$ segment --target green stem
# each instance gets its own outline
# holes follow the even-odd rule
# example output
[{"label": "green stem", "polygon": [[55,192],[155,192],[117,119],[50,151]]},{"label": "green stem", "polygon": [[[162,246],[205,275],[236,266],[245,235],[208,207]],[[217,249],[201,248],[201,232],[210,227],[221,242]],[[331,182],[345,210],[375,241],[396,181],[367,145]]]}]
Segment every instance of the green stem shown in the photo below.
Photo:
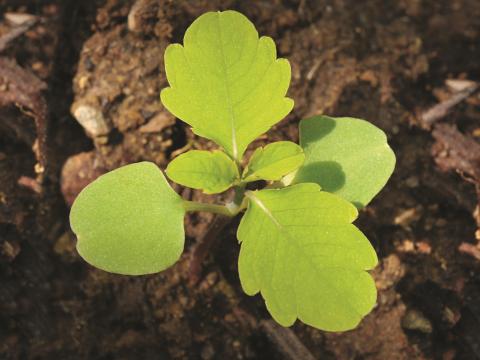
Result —
[{"label": "green stem", "polygon": [[238,206],[240,206],[241,205],[244,198],[245,193],[246,183],[242,183],[237,186],[234,187],[235,194],[234,195],[233,203]]},{"label": "green stem", "polygon": [[227,207],[222,205],[203,203],[192,201],[190,201],[184,200],[184,206],[187,212],[196,211],[204,211],[213,213],[223,215],[230,217],[234,217],[237,213],[233,212]]}]

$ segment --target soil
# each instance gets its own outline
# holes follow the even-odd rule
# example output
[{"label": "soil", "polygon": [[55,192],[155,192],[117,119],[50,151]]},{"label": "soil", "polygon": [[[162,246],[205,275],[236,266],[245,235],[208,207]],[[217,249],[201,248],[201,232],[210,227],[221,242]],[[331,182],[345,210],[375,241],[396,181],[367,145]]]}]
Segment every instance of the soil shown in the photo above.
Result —
[{"label": "soil", "polygon": [[[384,130],[397,156],[396,170],[384,190],[360,215],[357,225],[364,231],[378,252],[380,263],[373,273],[379,290],[377,305],[356,330],[343,333],[324,333],[297,322],[290,333],[317,359],[480,359],[480,213],[478,205],[480,182],[480,96],[474,90],[436,120],[425,122],[425,112],[436,104],[447,101],[458,92],[458,87],[480,81],[480,2],[476,0],[398,0],[183,1],[154,0],[26,1],[0,1],[0,40],[17,26],[7,19],[9,13],[34,15],[34,23],[4,47],[0,45],[0,117],[0,359],[266,359],[301,358],[287,353],[265,322],[269,317],[260,296],[248,297],[241,290],[236,269],[238,250],[235,234],[238,218],[220,233],[219,240],[202,267],[199,283],[189,281],[190,252],[212,222],[210,214],[189,215],[186,220],[187,240],[185,255],[170,269],[157,275],[134,277],[112,275],[90,267],[77,254],[68,221],[69,205],[84,186],[102,173],[127,163],[149,159],[164,168],[171,158],[191,148],[210,149],[216,145],[194,136],[187,125],[171,116],[160,104],[158,93],[166,84],[162,53],[170,42],[181,42],[186,27],[198,16],[208,10],[235,9],[249,16],[261,34],[274,37],[280,56],[288,58],[293,68],[289,96],[295,100],[295,110],[253,145],[284,139],[298,141],[298,120],[315,114],[344,115],[367,119]],[[230,194],[207,196],[174,186],[186,198],[207,201],[221,201]],[[48,132],[43,143],[42,103],[48,111]]]}]

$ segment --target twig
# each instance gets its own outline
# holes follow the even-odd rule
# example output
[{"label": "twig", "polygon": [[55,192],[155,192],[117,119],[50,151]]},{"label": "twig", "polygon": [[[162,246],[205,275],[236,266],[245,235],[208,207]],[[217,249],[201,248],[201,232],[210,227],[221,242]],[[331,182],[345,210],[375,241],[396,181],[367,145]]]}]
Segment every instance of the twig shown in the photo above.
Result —
[{"label": "twig", "polygon": [[459,247],[458,250],[463,253],[465,253],[475,258],[475,259],[480,261],[480,249],[479,247],[469,243],[463,242],[462,242]]},{"label": "twig", "polygon": [[311,81],[314,77],[317,72],[318,69],[323,62],[324,61],[320,58],[316,60],[315,60],[313,64],[307,74],[306,77],[308,81]]},{"label": "twig", "polygon": [[222,230],[232,221],[232,217],[228,217],[223,215],[216,215],[212,223],[209,227],[207,231],[204,236],[199,239],[197,245],[193,249],[191,255],[191,259],[189,271],[189,281],[191,285],[197,284],[201,277],[202,264],[211,249],[217,241]]},{"label": "twig", "polygon": [[46,89],[46,84],[31,73],[22,68],[13,60],[5,58],[0,58],[0,106],[16,105],[22,111],[33,118],[35,122],[37,139],[37,143],[34,149],[37,160],[37,164],[35,168],[37,175],[37,180],[40,184],[43,182],[45,173],[47,166],[46,147],[47,125],[47,105],[44,97],[41,92]]},{"label": "twig", "polygon": [[470,82],[464,89],[457,92],[448,99],[437,104],[421,114],[419,118],[422,127],[426,129],[430,129],[433,124],[447,115],[452,108],[463,101],[469,97],[479,89],[479,83],[474,82]]},{"label": "twig", "polygon": [[[456,92],[452,97],[434,106],[424,113],[419,117],[420,125],[425,129],[432,131],[432,136],[436,141],[432,148],[432,155],[435,162],[440,169],[444,171],[455,170],[466,181],[474,184],[477,196],[476,203],[476,208],[474,202],[470,197],[459,196],[455,196],[459,202],[467,205],[468,210],[477,209],[480,202],[480,144],[470,137],[460,132],[455,125],[441,123],[436,125],[435,123],[448,114],[451,108],[463,101],[476,92],[480,87],[480,83],[464,80],[447,80],[447,85]],[[480,252],[479,248],[467,243],[462,243],[458,249],[460,252],[467,253],[480,260]],[[455,194],[460,194],[457,186],[451,188],[446,187],[445,191]],[[473,215],[478,225],[478,215],[475,211]]]},{"label": "twig", "polygon": [[20,185],[30,189],[31,190],[36,193],[39,194],[42,192],[42,189],[40,185],[37,181],[37,180],[30,177],[25,176],[21,176],[18,180],[17,183]]},{"label": "twig", "polygon": [[18,24],[8,32],[0,37],[0,53],[9,45],[9,43],[13,40],[20,36],[33,26],[39,19],[35,16],[26,14],[22,14],[8,13],[10,14],[5,14],[5,18],[11,22]]},{"label": "twig", "polygon": [[311,353],[299,339],[291,329],[282,327],[273,321],[271,320],[262,320],[259,327],[264,331],[270,341],[275,345],[279,352],[283,355],[285,359],[292,360],[315,360],[315,357]]},{"label": "twig", "polygon": [[480,145],[473,139],[462,134],[455,126],[447,124],[439,124],[435,126],[432,135],[436,141],[432,151],[435,161],[440,168],[445,171],[451,170],[455,170],[461,173],[469,175],[473,180],[472,182],[479,184],[480,180]]}]

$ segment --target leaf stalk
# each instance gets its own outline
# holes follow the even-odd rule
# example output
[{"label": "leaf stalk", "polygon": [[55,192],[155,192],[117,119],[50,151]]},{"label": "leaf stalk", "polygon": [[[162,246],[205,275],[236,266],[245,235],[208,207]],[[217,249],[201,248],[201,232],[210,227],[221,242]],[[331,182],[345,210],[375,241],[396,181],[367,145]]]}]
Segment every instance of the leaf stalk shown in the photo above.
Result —
[{"label": "leaf stalk", "polygon": [[226,206],[222,205],[214,204],[203,203],[192,201],[188,201],[184,200],[184,206],[187,212],[198,211],[204,211],[222,215],[230,217],[235,217],[238,213],[238,211],[234,211],[230,208]]}]

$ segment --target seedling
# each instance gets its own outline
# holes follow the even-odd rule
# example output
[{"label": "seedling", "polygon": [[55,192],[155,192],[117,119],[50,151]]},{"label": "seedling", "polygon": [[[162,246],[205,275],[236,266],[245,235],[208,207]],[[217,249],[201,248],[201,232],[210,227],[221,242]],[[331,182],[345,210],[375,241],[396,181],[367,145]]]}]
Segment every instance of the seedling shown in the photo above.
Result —
[{"label": "seedling", "polygon": [[[275,45],[270,37],[259,37],[254,25],[243,15],[234,11],[208,12],[196,19],[186,31],[183,45],[172,44],[165,51],[165,66],[169,86],[161,92],[161,102],[171,113],[191,126],[195,133],[220,145],[221,149],[212,152],[193,150],[176,157],[166,169],[167,176],[176,183],[213,195],[234,188],[234,200],[226,204],[208,204],[184,200],[172,189],[159,168],[154,163],[142,162],[128,165],[107,173],[90,184],[80,193],[72,207],[70,217],[71,225],[78,238],[77,247],[79,253],[89,264],[109,272],[128,275],[157,273],[169,267],[179,259],[184,247],[184,214],[191,211],[206,211],[233,217],[245,212],[236,234],[241,245],[238,265],[241,286],[248,295],[261,294],[272,317],[283,326],[290,326],[298,319],[311,326],[328,331],[342,331],[354,328],[376,303],[376,287],[368,271],[377,265],[377,256],[369,241],[353,223],[359,213],[357,209],[366,205],[383,187],[394,169],[395,157],[383,131],[361,119],[315,116],[300,122],[300,145],[287,141],[276,142],[257,149],[246,163],[243,156],[248,145],[287,115],[293,109],[293,101],[285,96],[292,76],[287,59],[277,59]],[[247,190],[247,183],[265,179],[269,185],[263,190]]]}]

